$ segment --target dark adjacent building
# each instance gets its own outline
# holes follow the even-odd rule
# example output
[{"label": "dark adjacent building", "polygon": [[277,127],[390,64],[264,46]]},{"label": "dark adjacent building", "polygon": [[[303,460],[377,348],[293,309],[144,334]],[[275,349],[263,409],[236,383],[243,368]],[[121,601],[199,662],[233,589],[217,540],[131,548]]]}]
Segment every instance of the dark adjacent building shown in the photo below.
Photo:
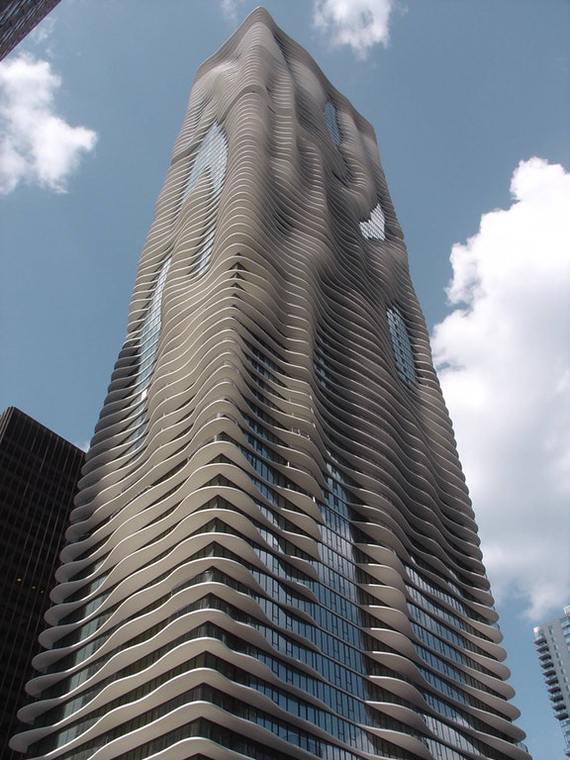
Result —
[{"label": "dark adjacent building", "polygon": [[58,4],[61,0],[0,0],[0,61]]},{"label": "dark adjacent building", "polygon": [[18,726],[16,712],[25,700],[24,686],[31,673],[31,659],[39,651],[38,636],[45,626],[43,616],[50,603],[49,592],[55,583],[54,576],[69,514],[84,458],[82,451],[16,408],[10,407],[0,415],[0,598],[3,604],[0,619],[0,755],[3,759],[22,756],[8,749],[8,739]]}]

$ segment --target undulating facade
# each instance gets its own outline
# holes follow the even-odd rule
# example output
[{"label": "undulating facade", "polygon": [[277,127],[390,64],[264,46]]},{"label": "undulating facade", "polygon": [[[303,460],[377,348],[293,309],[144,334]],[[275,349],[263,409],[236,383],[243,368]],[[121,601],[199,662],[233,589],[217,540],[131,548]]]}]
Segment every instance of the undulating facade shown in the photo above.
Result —
[{"label": "undulating facade", "polygon": [[7,747],[10,737],[18,728],[17,711],[27,700],[24,686],[33,673],[31,660],[41,649],[37,638],[46,625],[43,616],[50,605],[49,593],[54,584],[59,552],[63,547],[64,539],[85,453],[17,408],[9,406],[0,416],[0,598],[1,602],[0,629],[0,752],[1,760],[12,760],[20,755]]},{"label": "undulating facade", "polygon": [[14,49],[61,0],[0,0],[0,61]]},{"label": "undulating facade", "polygon": [[552,708],[554,716],[559,722],[564,741],[566,757],[570,757],[570,605],[564,607],[562,617],[550,621],[534,628],[534,641],[538,659],[544,678],[547,691]]},{"label": "undulating facade", "polygon": [[199,70],[137,274],[127,332],[85,466],[46,630],[28,689],[34,700],[19,713],[26,724],[11,743],[29,758],[72,760],[223,758],[360,760],[367,758],[528,760],[519,728],[493,604],[478,545],[477,528],[455,447],[452,429],[432,364],[426,327],[409,278],[405,247],[382,170],[373,128],[328,81],[308,53],[276,27],[265,10],[259,8]]}]

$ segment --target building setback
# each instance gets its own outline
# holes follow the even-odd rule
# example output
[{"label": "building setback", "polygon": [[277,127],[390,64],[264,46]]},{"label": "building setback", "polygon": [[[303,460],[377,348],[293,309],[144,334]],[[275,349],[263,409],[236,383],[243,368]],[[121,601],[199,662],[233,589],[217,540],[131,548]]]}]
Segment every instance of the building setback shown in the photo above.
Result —
[{"label": "building setback", "polygon": [[455,447],[452,429],[432,364],[427,331],[409,276],[405,247],[381,167],[373,128],[326,79],[312,58],[259,8],[199,71],[137,274],[127,333],[86,462],[49,616],[52,627],[40,637],[46,650],[34,659],[37,674],[27,687],[38,700],[19,712],[26,725],[11,744],[33,758],[63,759],[222,758],[359,760],[363,758],[529,760],[520,740],[496,614],[482,562],[474,517]]},{"label": "building setback", "polygon": [[58,4],[60,0],[0,0],[0,61],[26,37],[45,16]]},{"label": "building setback", "polygon": [[566,756],[570,758],[570,606],[565,606],[563,610],[563,616],[542,625],[534,628],[534,641],[540,666],[542,670],[555,718],[559,721],[565,744]]},{"label": "building setback", "polygon": [[31,662],[40,649],[38,635],[46,625],[43,616],[50,604],[49,591],[53,587],[55,570],[84,457],[83,452],[16,408],[10,407],[0,415],[0,597],[2,601],[0,653],[0,755],[4,760],[21,756],[8,748],[8,739],[18,729],[17,710],[27,699],[24,689],[25,683],[33,674]]}]

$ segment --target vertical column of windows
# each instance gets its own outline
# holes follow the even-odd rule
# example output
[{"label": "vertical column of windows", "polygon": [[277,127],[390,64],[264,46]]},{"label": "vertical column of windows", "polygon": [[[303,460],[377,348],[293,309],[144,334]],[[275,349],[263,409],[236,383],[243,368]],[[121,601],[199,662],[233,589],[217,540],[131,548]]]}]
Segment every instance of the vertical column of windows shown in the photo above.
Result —
[{"label": "vertical column of windows", "polygon": [[360,626],[363,624],[359,613],[356,571],[356,563],[347,561],[347,557],[351,556],[353,549],[351,541],[351,528],[349,516],[348,497],[342,483],[342,475],[331,463],[327,461],[326,488],[323,501],[319,506],[323,521],[319,551],[322,561],[319,567],[319,576],[325,585],[353,602],[351,608],[353,625],[346,633],[350,634],[349,644],[354,647],[358,657],[357,670],[365,675],[367,670],[363,653],[363,644]]},{"label": "vertical column of windows", "polygon": [[226,173],[228,157],[228,150],[227,139],[221,126],[216,120],[206,134],[201,143],[189,173],[181,199],[181,205],[196,187],[202,175],[207,172],[211,182],[211,195],[207,221],[197,258],[195,271],[198,275],[207,269],[210,261],[216,231],[217,215],[220,197]]},{"label": "vertical column of windows", "polygon": [[339,125],[336,106],[330,100],[325,104],[324,113],[326,126],[329,134],[334,144],[338,146],[342,142],[342,137]]},{"label": "vertical column of windows", "polygon": [[[341,499],[347,496],[337,480],[329,476],[327,480],[328,489],[323,502],[318,502],[324,522],[321,526],[321,539],[318,544],[321,561],[312,563],[319,573],[319,581],[307,583],[319,600],[318,604],[310,603],[310,613],[318,624],[320,632],[317,642],[324,653],[338,663],[344,661],[362,675],[366,674],[362,650],[360,609],[357,604],[356,577],[356,565],[348,559],[352,550],[346,502]],[[346,688],[346,677],[345,668],[337,667],[327,670],[332,686]],[[250,453],[248,459],[256,471],[271,482],[275,482],[270,469],[256,456]],[[263,376],[270,376],[271,372],[268,368],[266,358],[261,352],[257,352],[257,368]],[[294,624],[293,629],[315,643],[314,631],[303,625]],[[253,447],[263,456],[273,460],[269,447],[264,444],[254,442]],[[272,437],[260,423],[253,421],[253,428],[268,441]],[[270,556],[271,570],[278,574],[280,569],[277,559]],[[264,513],[268,516],[271,510],[265,509]],[[297,607],[300,601],[291,600]],[[341,609],[345,619],[338,615]],[[267,614],[269,608],[266,603],[265,608]],[[277,591],[278,600],[281,591]]]},{"label": "vertical column of windows", "polygon": [[[216,121],[209,130],[201,143],[189,173],[181,200],[183,203],[198,183],[202,175],[207,172],[212,184],[211,209],[197,259],[196,272],[201,273],[207,268],[213,246],[219,201],[227,168],[228,150],[226,137],[220,125]],[[169,254],[163,262],[159,271],[141,328],[139,340],[139,366],[134,386],[138,403],[144,404],[154,369],[161,329],[161,311],[162,295],[172,258]],[[147,429],[146,409],[142,408],[135,421],[135,430],[127,440],[134,440],[134,451],[140,450]]]},{"label": "vertical column of windows", "polygon": [[387,317],[389,332],[392,344],[395,363],[400,376],[408,385],[412,385],[417,381],[413,349],[409,336],[406,324],[400,312],[396,307],[387,308]]},{"label": "vertical column of windows", "polygon": [[138,452],[143,442],[147,427],[146,399],[156,360],[161,330],[162,295],[172,260],[170,253],[163,261],[159,270],[152,288],[152,293],[141,325],[139,337],[139,365],[133,389],[135,407],[141,407],[133,423],[134,428],[133,432],[125,442],[132,441],[133,450]]}]

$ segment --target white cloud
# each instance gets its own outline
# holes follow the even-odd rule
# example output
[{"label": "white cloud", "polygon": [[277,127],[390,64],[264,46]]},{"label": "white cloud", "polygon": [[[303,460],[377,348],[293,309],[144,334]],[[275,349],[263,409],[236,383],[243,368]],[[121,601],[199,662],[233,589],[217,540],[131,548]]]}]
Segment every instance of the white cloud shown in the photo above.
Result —
[{"label": "white cloud", "polygon": [[329,37],[333,45],[338,46],[347,45],[351,47],[356,56],[362,59],[366,57],[371,47],[377,44],[387,45],[389,40],[389,25],[390,15],[395,5],[395,0],[314,0],[313,7],[313,22],[315,26]]},{"label": "white cloud", "polygon": [[220,4],[223,16],[225,17],[227,21],[234,23],[238,21],[238,11],[241,4],[243,0],[220,0]]},{"label": "white cloud", "polygon": [[97,137],[94,131],[82,126],[73,127],[55,113],[55,93],[61,85],[61,78],[53,72],[49,62],[35,59],[25,54],[0,62],[0,194],[7,194],[23,182],[48,188],[58,192],[65,192],[68,178],[77,167],[82,155],[94,148]]},{"label": "white cloud", "polygon": [[35,45],[41,45],[47,41],[48,41],[52,34],[55,26],[55,17],[49,13],[29,34],[26,40]]},{"label": "white cloud", "polygon": [[507,210],[495,210],[482,216],[479,232],[463,244],[454,244],[451,255],[453,274],[447,293],[455,310],[434,328],[432,340],[435,361],[457,436],[458,445],[480,528],[485,561],[498,598],[511,594],[523,598],[530,618],[537,620],[570,601],[570,358],[570,174],[561,166],[536,157],[520,163],[511,180],[512,205]]}]

